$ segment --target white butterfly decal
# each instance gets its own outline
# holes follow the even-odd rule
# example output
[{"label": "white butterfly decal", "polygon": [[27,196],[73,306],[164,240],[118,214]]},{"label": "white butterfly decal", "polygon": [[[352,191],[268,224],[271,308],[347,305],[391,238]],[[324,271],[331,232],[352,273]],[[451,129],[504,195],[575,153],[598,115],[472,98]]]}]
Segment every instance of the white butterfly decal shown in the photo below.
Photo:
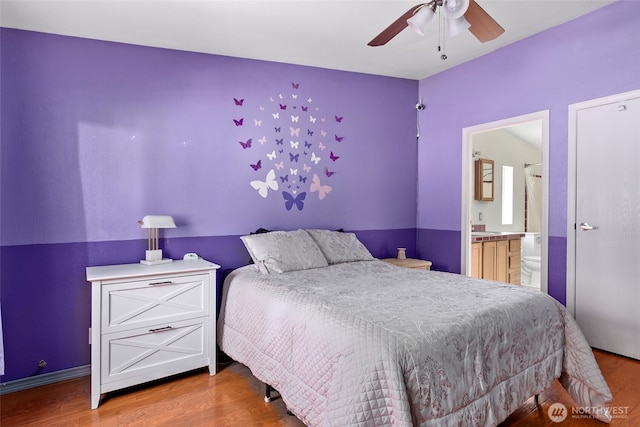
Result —
[{"label": "white butterfly decal", "polygon": [[311,167],[307,165],[305,164],[307,163],[303,164],[303,170],[308,173],[309,171],[310,173]]},{"label": "white butterfly decal", "polygon": [[321,185],[320,180],[317,174],[313,174],[312,182],[310,186],[310,192],[318,192],[319,200],[323,200],[326,196],[332,189],[333,188],[327,185]]},{"label": "white butterfly decal", "polygon": [[271,152],[273,153],[267,153],[267,158],[268,156],[269,160],[274,160],[276,158],[276,154],[275,150],[273,151]]},{"label": "white butterfly decal", "polygon": [[310,103],[312,102],[312,98],[308,98],[307,100],[309,104]]},{"label": "white butterfly decal", "polygon": [[260,120],[254,119],[254,125],[258,127],[260,127],[262,124],[262,120]]},{"label": "white butterfly decal", "polygon": [[319,143],[319,147],[321,150],[325,150],[326,148],[326,146],[321,142]]},{"label": "white butterfly decal", "polygon": [[279,112],[277,113],[272,113],[273,118],[275,119],[279,119]]},{"label": "white butterfly decal", "polygon": [[283,99],[283,95],[281,94],[277,95],[279,96],[279,99]]},{"label": "white butterfly decal", "polygon": [[261,145],[264,145],[267,141],[266,135],[261,138],[257,140],[259,141]]},{"label": "white butterfly decal", "polygon": [[292,98],[295,99],[297,99],[297,94],[292,94]]},{"label": "white butterfly decal", "polygon": [[298,149],[299,143],[299,141],[290,141],[291,148]]},{"label": "white butterfly decal", "polygon": [[310,122],[312,123],[316,123],[317,118],[312,116],[310,116]]},{"label": "white butterfly decal", "polygon": [[292,122],[298,122],[299,120],[299,116],[295,116],[291,115],[291,118]]},{"label": "white butterfly decal", "polygon": [[290,132],[291,136],[297,136],[299,137],[300,128],[296,128],[290,127]]},{"label": "white butterfly decal", "polygon": [[316,164],[316,166],[321,159],[321,158],[316,156],[315,152],[312,152],[312,155],[310,160]]},{"label": "white butterfly decal", "polygon": [[321,134],[323,137],[327,135],[327,132],[323,130],[321,130]]},{"label": "white butterfly decal", "polygon": [[261,105],[262,106],[259,106],[260,111],[264,111],[265,107]]},{"label": "white butterfly decal", "polygon": [[298,169],[291,169],[290,167],[290,174],[293,175],[297,175],[298,173]]},{"label": "white butterfly decal", "polygon": [[278,169],[279,170],[284,168],[284,161],[279,162],[281,163],[276,163],[275,165],[276,169]]},{"label": "white butterfly decal", "polygon": [[278,189],[278,184],[276,178],[275,172],[272,168],[267,174],[265,182],[258,180],[250,181],[250,185],[256,190],[257,190],[259,195],[265,199],[268,195],[268,190],[271,189],[275,191]]}]

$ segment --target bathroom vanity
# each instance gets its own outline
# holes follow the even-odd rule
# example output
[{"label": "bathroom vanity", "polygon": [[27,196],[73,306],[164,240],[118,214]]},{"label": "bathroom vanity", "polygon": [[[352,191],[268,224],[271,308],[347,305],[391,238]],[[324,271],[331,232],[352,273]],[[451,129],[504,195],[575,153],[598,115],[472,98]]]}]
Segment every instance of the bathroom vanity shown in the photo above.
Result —
[{"label": "bathroom vanity", "polygon": [[519,285],[521,284],[521,238],[526,235],[522,233],[504,232],[473,232],[471,236],[471,277],[493,280]]}]

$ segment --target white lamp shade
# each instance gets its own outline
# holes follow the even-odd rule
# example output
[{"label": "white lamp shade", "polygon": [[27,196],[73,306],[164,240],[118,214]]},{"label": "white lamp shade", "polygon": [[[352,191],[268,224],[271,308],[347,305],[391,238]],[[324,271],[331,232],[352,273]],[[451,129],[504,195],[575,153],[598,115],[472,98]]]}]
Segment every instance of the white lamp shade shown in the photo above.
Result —
[{"label": "white lamp shade", "polygon": [[446,18],[450,20],[458,19],[464,15],[467,10],[469,6],[469,0],[446,0],[443,6],[443,10]]},{"label": "white lamp shade", "polygon": [[411,18],[407,19],[407,23],[415,32],[421,36],[424,36],[428,25],[435,15],[432,9],[428,5],[424,5],[418,9]]},{"label": "white lamp shade", "polygon": [[171,216],[167,215],[146,215],[139,223],[142,228],[176,228],[175,222]]},{"label": "white lamp shade", "polygon": [[460,18],[448,21],[449,31],[450,37],[454,37],[458,35],[466,30],[470,27],[470,23],[462,15]]}]

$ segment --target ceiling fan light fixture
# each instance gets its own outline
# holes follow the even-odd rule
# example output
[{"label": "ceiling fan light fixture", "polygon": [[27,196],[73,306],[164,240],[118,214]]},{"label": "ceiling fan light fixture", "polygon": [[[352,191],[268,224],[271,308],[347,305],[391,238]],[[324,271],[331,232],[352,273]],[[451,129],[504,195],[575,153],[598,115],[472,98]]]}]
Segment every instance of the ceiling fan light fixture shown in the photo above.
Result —
[{"label": "ceiling fan light fixture", "polygon": [[443,5],[443,9],[445,17],[449,20],[453,20],[458,19],[464,15],[469,7],[470,0],[445,0]]},{"label": "ceiling fan light fixture", "polygon": [[411,18],[407,19],[407,23],[415,32],[421,36],[424,36],[428,25],[435,15],[435,14],[431,7],[427,3],[418,8]]},{"label": "ceiling fan light fixture", "polygon": [[470,23],[462,16],[456,19],[448,20],[449,36],[454,37],[460,34],[470,28]]}]

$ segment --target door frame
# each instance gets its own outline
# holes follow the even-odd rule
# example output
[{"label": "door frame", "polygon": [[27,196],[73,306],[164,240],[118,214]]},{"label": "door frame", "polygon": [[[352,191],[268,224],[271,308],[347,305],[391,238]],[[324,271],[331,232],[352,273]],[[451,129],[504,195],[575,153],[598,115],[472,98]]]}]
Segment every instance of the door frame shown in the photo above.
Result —
[{"label": "door frame", "polygon": [[461,259],[460,270],[462,275],[470,275],[471,269],[471,206],[473,194],[473,176],[472,138],[474,134],[521,124],[534,121],[541,121],[542,127],[542,173],[543,177],[541,209],[541,284],[540,290],[548,294],[548,221],[549,171],[549,110],[543,110],[537,112],[463,128],[462,133],[462,187],[461,220]]},{"label": "door frame", "polygon": [[623,102],[629,99],[640,97],[640,89],[581,102],[569,105],[568,110],[568,162],[567,171],[568,175],[567,186],[567,220],[566,275],[566,307],[569,313],[575,317],[576,303],[576,228],[577,220],[576,215],[577,173],[577,149],[578,143],[577,138],[578,112],[583,110],[609,104]]}]

